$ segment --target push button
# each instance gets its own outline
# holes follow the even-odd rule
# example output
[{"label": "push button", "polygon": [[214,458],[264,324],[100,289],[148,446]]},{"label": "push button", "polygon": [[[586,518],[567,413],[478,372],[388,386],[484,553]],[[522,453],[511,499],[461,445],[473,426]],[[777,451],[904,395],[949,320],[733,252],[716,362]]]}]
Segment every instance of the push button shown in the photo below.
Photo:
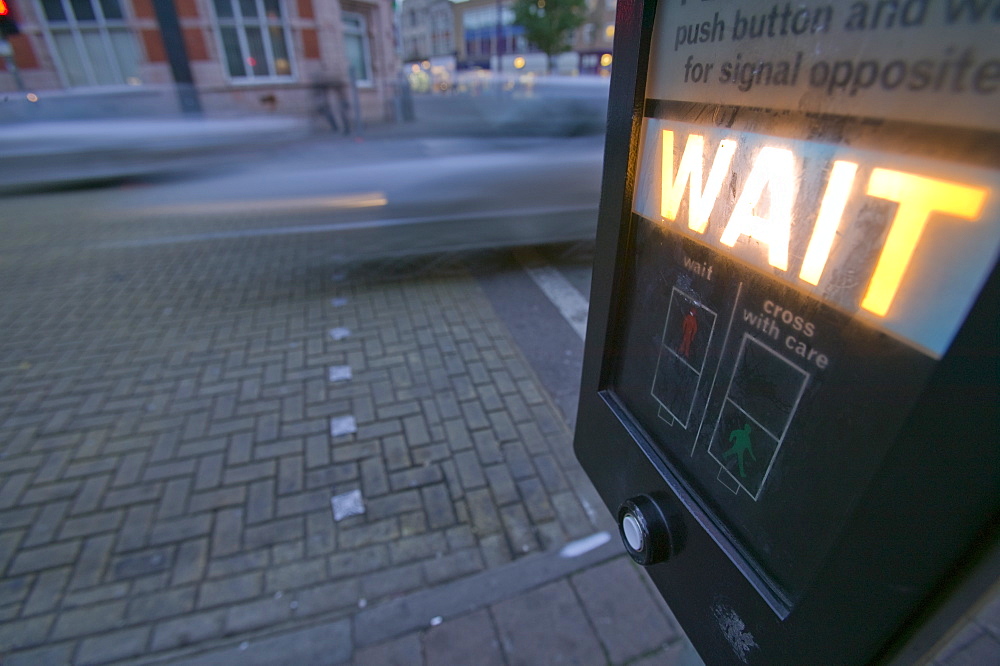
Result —
[{"label": "push button", "polygon": [[683,525],[678,515],[668,510],[669,501],[666,497],[652,496],[643,494],[632,498],[624,502],[618,510],[618,518],[620,534],[627,551],[634,561],[645,566],[665,561],[678,552],[683,544]]}]

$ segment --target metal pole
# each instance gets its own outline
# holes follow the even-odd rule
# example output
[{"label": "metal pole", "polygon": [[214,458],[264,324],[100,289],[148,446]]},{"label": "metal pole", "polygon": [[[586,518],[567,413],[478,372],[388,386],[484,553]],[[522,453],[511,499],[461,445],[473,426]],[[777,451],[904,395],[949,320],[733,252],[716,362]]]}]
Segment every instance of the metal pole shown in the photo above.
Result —
[{"label": "metal pole", "polygon": [[189,114],[200,114],[202,109],[195,88],[188,57],[183,41],[183,37],[173,0],[153,0],[154,9],[175,83],[182,112]]},{"label": "metal pole", "polygon": [[19,91],[24,91],[26,90],[13,56],[13,47],[6,39],[0,38],[0,54],[2,54],[7,69],[11,74]]},{"label": "metal pole", "polygon": [[497,60],[497,72],[501,74],[503,70],[502,63],[502,57],[503,51],[501,47],[501,43],[503,27],[502,0],[497,0],[496,4],[497,10],[497,21],[495,49]]}]

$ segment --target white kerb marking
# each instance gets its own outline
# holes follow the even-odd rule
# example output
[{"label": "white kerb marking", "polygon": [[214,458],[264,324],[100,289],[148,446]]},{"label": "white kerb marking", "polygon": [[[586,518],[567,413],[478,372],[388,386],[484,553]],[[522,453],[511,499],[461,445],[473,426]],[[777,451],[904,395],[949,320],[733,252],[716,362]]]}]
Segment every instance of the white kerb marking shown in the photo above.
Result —
[{"label": "white kerb marking", "polygon": [[348,492],[333,496],[331,502],[334,518],[336,522],[352,516],[365,514],[365,508],[363,498],[360,490],[353,490]]},{"label": "white kerb marking", "polygon": [[347,365],[342,366],[329,366],[329,382],[337,382],[346,381],[352,379],[352,371],[351,366]]},{"label": "white kerb marking", "polygon": [[355,418],[352,414],[347,416],[335,417],[331,418],[331,435],[334,437],[351,434],[357,432],[357,426]]},{"label": "white kerb marking", "polygon": [[611,540],[611,535],[607,532],[602,531],[566,544],[559,552],[560,557],[567,558],[572,558],[580,556],[597,548],[607,543]]},{"label": "white kerb marking", "polygon": [[535,250],[528,248],[520,248],[514,252],[516,258],[533,281],[552,303],[581,339],[585,340],[589,302],[558,270],[544,263],[543,259]]}]

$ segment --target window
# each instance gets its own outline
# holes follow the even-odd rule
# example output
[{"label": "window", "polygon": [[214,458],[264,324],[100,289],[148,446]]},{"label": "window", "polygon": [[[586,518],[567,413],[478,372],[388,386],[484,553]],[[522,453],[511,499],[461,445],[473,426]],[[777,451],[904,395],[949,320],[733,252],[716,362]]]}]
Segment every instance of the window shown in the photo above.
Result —
[{"label": "window", "polygon": [[367,29],[367,23],[365,17],[359,14],[344,12],[342,15],[345,43],[351,76],[358,85],[373,85],[371,66],[371,57],[370,46]]},{"label": "window", "polygon": [[131,84],[139,84],[138,71],[139,55],[134,38],[126,26],[119,0],[41,0],[47,34],[50,38],[64,82],[71,87]]},{"label": "window", "polygon": [[253,80],[292,77],[292,69],[288,45],[287,26],[280,0],[213,0],[228,73],[232,79]]}]

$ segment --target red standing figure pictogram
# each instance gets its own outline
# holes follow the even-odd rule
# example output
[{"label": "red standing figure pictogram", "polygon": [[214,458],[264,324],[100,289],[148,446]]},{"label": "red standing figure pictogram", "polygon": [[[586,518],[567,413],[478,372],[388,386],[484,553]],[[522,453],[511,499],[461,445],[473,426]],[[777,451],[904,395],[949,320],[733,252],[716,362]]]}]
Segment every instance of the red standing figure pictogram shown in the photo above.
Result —
[{"label": "red standing figure pictogram", "polygon": [[691,308],[685,317],[682,324],[682,340],[677,352],[686,358],[690,358],[691,345],[698,330],[698,325],[694,308]]}]

